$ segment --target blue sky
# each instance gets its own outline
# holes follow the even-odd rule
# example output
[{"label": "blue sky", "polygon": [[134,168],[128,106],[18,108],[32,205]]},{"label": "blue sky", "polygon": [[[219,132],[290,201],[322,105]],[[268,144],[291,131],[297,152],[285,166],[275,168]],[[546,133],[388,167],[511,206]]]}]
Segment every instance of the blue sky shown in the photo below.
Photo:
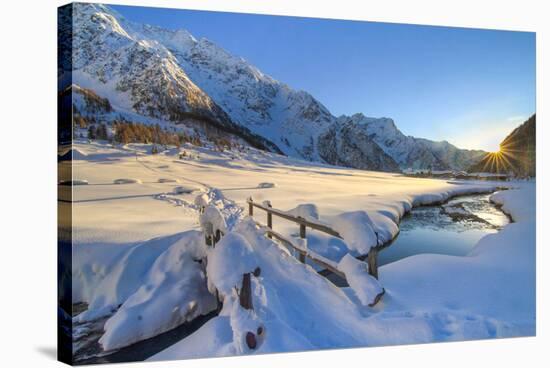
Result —
[{"label": "blue sky", "polygon": [[296,89],[306,90],[320,101],[336,116],[361,112],[368,116],[393,118],[398,126],[405,134],[437,140],[446,140],[462,148],[477,148],[493,151],[498,149],[498,144],[507,134],[535,111],[535,33],[439,27],[288,17],[136,7],[112,6],[129,20],[156,25],[171,29],[186,29],[198,38],[205,37],[232,53],[243,57],[264,72]]}]

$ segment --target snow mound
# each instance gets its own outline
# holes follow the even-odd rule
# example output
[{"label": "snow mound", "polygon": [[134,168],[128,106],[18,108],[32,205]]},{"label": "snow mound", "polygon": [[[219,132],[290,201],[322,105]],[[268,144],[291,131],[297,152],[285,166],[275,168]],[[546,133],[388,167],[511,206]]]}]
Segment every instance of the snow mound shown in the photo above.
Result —
[{"label": "snow mound", "polygon": [[235,232],[231,232],[223,237],[213,250],[209,252],[208,259],[207,272],[210,285],[215,287],[222,295],[232,295],[232,290],[236,287],[240,287],[242,280],[243,274],[252,272],[259,266],[252,246],[243,235]]},{"label": "snow mound", "polygon": [[376,279],[368,273],[368,268],[366,263],[360,261],[347,253],[338,264],[338,269],[344,273],[348,283],[363,306],[373,306],[379,297],[384,291],[384,290]]},{"label": "snow mound", "polygon": [[197,256],[204,256],[196,251],[201,248],[201,238],[192,233],[184,237],[172,245],[157,258],[147,273],[142,286],[126,300],[113,316],[108,319],[104,327],[105,332],[99,341],[104,350],[110,350],[117,349],[154,336],[172,329],[185,322],[190,321],[200,315],[205,314],[215,309],[217,305],[215,297],[208,292],[205,274],[201,263],[197,262]]},{"label": "snow mound", "polygon": [[351,212],[347,212],[333,217],[330,222],[333,229],[337,231],[344,239],[350,251],[354,255],[364,255],[368,253],[372,247],[378,244],[377,236],[374,230],[374,225],[368,214],[364,211],[355,211]]},{"label": "snow mound", "polygon": [[86,160],[88,157],[88,155],[78,149],[74,147],[70,149],[65,151],[58,155],[58,161],[62,161],[81,160]]},{"label": "snow mound", "polygon": [[88,310],[75,317],[76,322],[84,322],[111,314],[133,294],[137,291],[157,258],[161,256],[170,246],[183,242],[196,259],[200,259],[206,256],[205,250],[199,246],[199,239],[202,239],[200,232],[194,231],[189,231],[170,236],[157,238],[141,243],[125,247],[120,245],[118,252],[113,252],[112,247],[94,244],[78,252],[74,262],[73,278],[74,302],[85,302],[89,304]]},{"label": "snow mound", "polygon": [[460,204],[447,204],[442,206],[443,211],[448,214],[451,215],[458,215],[467,216],[472,214],[466,210],[463,206],[463,205],[459,203]]},{"label": "snow mound", "polygon": [[71,180],[63,180],[59,182],[59,185],[70,186],[83,185],[87,185],[90,183],[86,180],[82,179],[75,179]]},{"label": "snow mound", "polygon": [[285,211],[292,216],[301,217],[307,220],[314,221],[319,220],[319,211],[316,205],[314,204],[301,204],[291,210]]},{"label": "snow mound", "polygon": [[204,208],[209,205],[210,200],[209,196],[205,193],[202,193],[195,197],[194,202],[195,205],[200,208]]},{"label": "snow mound", "polygon": [[174,186],[173,193],[176,194],[188,194],[193,192],[194,190],[193,188],[189,188],[184,186],[176,186],[175,188]]},{"label": "snow mound", "polygon": [[200,225],[206,235],[210,235],[215,234],[218,230],[223,233],[227,233],[227,226],[224,218],[222,214],[218,208],[212,205],[208,205],[204,211],[201,215],[199,219]]},{"label": "snow mound", "polygon": [[210,188],[205,194],[206,198],[200,199],[206,201],[206,203],[213,205],[219,209],[225,220],[228,230],[232,229],[243,217],[243,208],[236,204],[233,200],[227,199],[219,189],[214,188]]},{"label": "snow mound", "polygon": [[527,203],[536,203],[536,195],[535,184],[521,189],[514,189],[496,192],[490,196],[490,201],[500,206],[504,212],[511,216],[512,219],[517,222],[522,221],[535,221],[536,217],[536,213]]},{"label": "snow mound", "polygon": [[178,179],[168,178],[159,178],[158,181],[158,183],[177,183],[179,182]]},{"label": "snow mound", "polygon": [[115,184],[142,184],[142,181],[138,179],[130,178],[118,178],[120,179],[116,179],[112,182]]}]

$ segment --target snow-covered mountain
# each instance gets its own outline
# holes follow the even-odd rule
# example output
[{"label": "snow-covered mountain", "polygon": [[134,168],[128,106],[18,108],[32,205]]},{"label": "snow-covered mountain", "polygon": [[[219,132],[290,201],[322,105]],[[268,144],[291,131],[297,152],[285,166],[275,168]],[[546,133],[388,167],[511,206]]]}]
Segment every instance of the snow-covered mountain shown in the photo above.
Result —
[{"label": "snow-covered mountain", "polygon": [[351,120],[339,119],[336,123],[332,124],[330,128],[319,136],[319,149],[321,158],[328,162],[342,166],[391,172],[399,172],[400,168],[396,161],[381,148],[369,135],[366,124],[357,124]]},{"label": "snow-covered mountain", "polygon": [[156,40],[146,38],[136,30],[136,26],[101,4],[74,4],[73,19],[72,55],[73,84],[91,90],[109,101],[117,112],[135,113],[152,118],[180,123],[190,120],[196,120],[222,131],[237,135],[257,147],[274,151],[279,151],[276,146],[264,138],[251,132],[245,126],[236,124],[224,110],[207,94],[196,85],[179,65],[178,61],[168,49]]},{"label": "snow-covered mountain", "polygon": [[340,124],[352,124],[362,129],[368,137],[372,139],[380,148],[398,164],[401,169],[423,169],[430,168],[436,170],[445,170],[449,169],[458,170],[463,170],[473,163],[477,161],[487,153],[479,150],[466,150],[458,148],[446,141],[439,142],[405,135],[397,128],[393,120],[388,118],[371,118],[359,113],[350,117],[346,116],[342,116],[337,119]]},{"label": "snow-covered mountain", "polygon": [[445,142],[434,142],[404,136],[389,119],[366,118],[361,114],[336,119],[319,101],[306,92],[295,90],[265,74],[242,58],[233,55],[206,39],[197,39],[184,29],[175,31],[131,22],[106,6],[97,4],[73,4],[73,59],[73,84],[94,92],[101,98],[107,98],[116,113],[133,114],[176,124],[185,124],[190,120],[237,135],[256,147],[304,159],[360,168],[387,171],[398,171],[405,168],[463,168],[471,165],[470,154]]}]

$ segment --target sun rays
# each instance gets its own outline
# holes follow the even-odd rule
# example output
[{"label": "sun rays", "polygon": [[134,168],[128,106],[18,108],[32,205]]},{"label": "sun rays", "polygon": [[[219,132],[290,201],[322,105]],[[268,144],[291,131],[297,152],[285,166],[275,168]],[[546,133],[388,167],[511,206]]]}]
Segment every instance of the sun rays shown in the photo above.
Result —
[{"label": "sun rays", "polygon": [[509,140],[501,144],[498,151],[488,153],[483,160],[483,172],[509,173],[508,172],[523,168],[526,164],[524,155],[522,155],[522,151],[514,148],[518,146],[516,142]]}]

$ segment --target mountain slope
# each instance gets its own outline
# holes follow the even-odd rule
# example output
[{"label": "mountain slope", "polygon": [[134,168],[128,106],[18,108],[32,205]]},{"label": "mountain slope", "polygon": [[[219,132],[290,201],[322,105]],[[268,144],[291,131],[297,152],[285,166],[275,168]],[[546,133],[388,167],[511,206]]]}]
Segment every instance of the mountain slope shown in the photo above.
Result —
[{"label": "mountain slope", "polygon": [[338,118],[339,123],[350,122],[359,126],[363,126],[366,133],[380,148],[398,164],[401,169],[420,169],[447,170],[451,169],[456,170],[462,170],[478,160],[486,153],[484,151],[474,150],[466,150],[460,149],[445,141],[437,142],[425,139],[406,136],[397,128],[393,120],[388,118],[371,118],[359,113],[349,117],[344,115]]},{"label": "mountain slope", "polygon": [[75,84],[91,90],[110,101],[118,110],[133,112],[156,119],[166,120],[178,123],[189,119],[196,120],[241,137],[256,147],[279,152],[278,148],[263,137],[253,134],[245,127],[235,124],[222,108],[217,105],[210,97],[195,84],[179,66],[174,56],[162,45],[154,41],[144,39],[122,18],[117,18],[114,12],[102,5],[94,4],[74,4],[73,20],[74,24],[73,45],[73,79]]},{"label": "mountain slope", "polygon": [[352,121],[341,121],[332,125],[330,129],[319,136],[319,149],[321,157],[327,162],[342,166],[355,168],[389,172],[401,172],[399,165],[374,142],[368,134],[364,125],[356,124]]},{"label": "mountain slope", "polygon": [[271,140],[287,155],[313,160],[320,160],[316,143],[319,132],[328,128],[336,120],[325,107],[306,92],[294,90],[282,83],[266,75],[243,59],[232,55],[206,39],[197,40],[185,30],[173,31],[145,25],[140,28],[141,33],[165,45],[175,57],[180,65],[197,85],[216,101],[234,120],[247,127],[252,131]]},{"label": "mountain slope", "polygon": [[477,163],[471,166],[467,171],[474,172],[483,172],[511,174],[522,177],[529,176],[536,176],[536,113],[509,134],[500,144],[500,151],[496,153],[491,153],[486,155]]}]

